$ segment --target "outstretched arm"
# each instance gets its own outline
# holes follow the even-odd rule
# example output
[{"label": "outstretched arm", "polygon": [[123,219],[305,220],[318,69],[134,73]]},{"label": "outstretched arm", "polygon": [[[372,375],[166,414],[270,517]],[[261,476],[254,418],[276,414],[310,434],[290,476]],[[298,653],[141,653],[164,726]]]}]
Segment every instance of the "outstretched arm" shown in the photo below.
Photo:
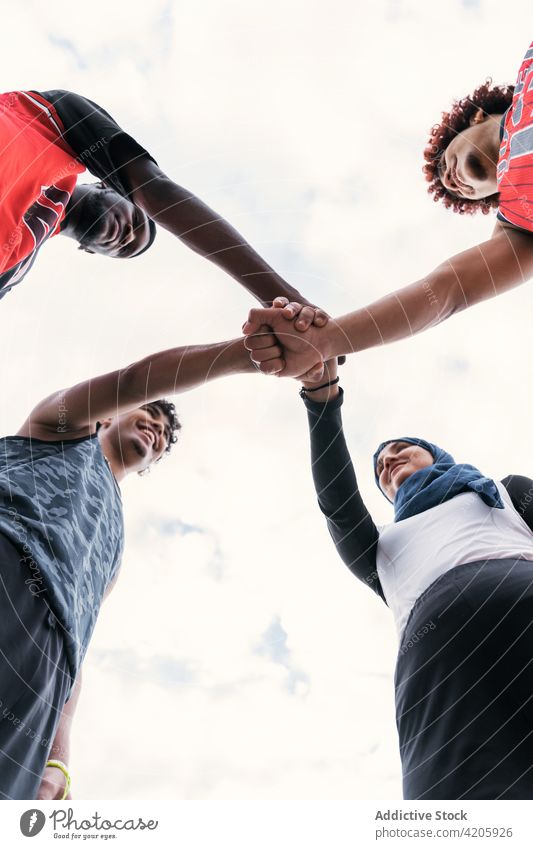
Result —
[{"label": "outstretched arm", "polygon": [[[362,581],[386,601],[376,569],[376,555],[379,533],[361,497],[352,463],[344,437],[341,414],[343,395],[342,389],[334,388],[310,394],[304,401],[307,410],[310,435],[312,471],[319,506],[327,521],[328,528],[340,557],[356,577]],[[317,400],[309,400],[314,395]]]},{"label": "outstretched arm", "polygon": [[73,387],[54,393],[37,405],[19,431],[19,435],[50,440],[60,440],[85,436],[95,431],[97,422],[109,417],[128,412],[163,396],[181,393],[216,378],[241,373],[256,373],[241,338],[214,344],[178,347],[153,354],[124,368],[80,383]]},{"label": "outstretched arm", "polygon": [[45,106],[56,111],[64,140],[76,155],[93,174],[144,210],[149,216],[176,236],[194,251],[209,259],[233,277],[262,303],[267,304],[280,294],[307,304],[306,300],[278,274],[246,241],[232,226],[191,192],[177,184],[161,170],[149,152],[122,128],[112,116],[98,104],[79,94],[65,90],[52,90],[31,94],[44,99]]},{"label": "outstretched arm", "polygon": [[292,287],[252,248],[238,231],[191,192],[178,185],[161,170],[156,163],[146,157],[130,163],[127,167],[128,180],[132,188],[131,199],[159,224],[176,236],[190,248],[211,261],[234,278],[264,305],[271,303],[275,297],[282,296],[306,304],[310,303]]},{"label": "outstretched arm", "polygon": [[358,351],[406,338],[441,323],[456,313],[501,294],[528,280],[533,274],[533,236],[502,227],[494,237],[447,260],[425,278],[386,296],[363,309],[351,313],[339,319],[340,331],[347,336],[340,353],[349,353],[345,349],[349,343],[352,350]]},{"label": "outstretched arm", "polygon": [[[302,374],[316,362],[319,354],[325,360],[335,356],[359,351],[400,340],[433,327],[456,313],[502,293],[528,280],[533,274],[533,236],[507,227],[498,227],[491,239],[447,260],[426,277],[369,305],[329,322],[324,328],[311,327],[303,317],[299,317],[294,324],[292,310],[288,307],[280,311],[252,309],[244,332],[248,335],[256,333],[259,325],[268,324],[275,331],[284,350],[284,356],[273,363],[269,363],[269,367],[287,376]],[[254,343],[249,339],[246,344],[252,351]]]}]

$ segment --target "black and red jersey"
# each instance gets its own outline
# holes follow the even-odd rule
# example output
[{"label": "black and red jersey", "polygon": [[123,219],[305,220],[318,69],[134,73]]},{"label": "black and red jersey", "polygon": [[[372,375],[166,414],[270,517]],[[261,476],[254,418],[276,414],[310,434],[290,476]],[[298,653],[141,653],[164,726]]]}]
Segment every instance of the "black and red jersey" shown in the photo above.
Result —
[{"label": "black and red jersey", "polygon": [[498,219],[529,232],[533,232],[533,42],[524,56],[515,87],[512,104],[505,117],[497,170],[499,198]]},{"label": "black and red jersey", "polygon": [[0,95],[0,261],[0,286],[13,285],[21,280],[31,265],[38,249],[47,238],[57,233],[79,173],[86,169],[76,159],[74,152],[62,141],[63,126],[53,107],[36,94],[19,91]]},{"label": "black and red jersey", "polygon": [[18,91],[0,94],[0,299],[27,274],[40,248],[46,240],[59,232],[66,208],[78,178],[86,169],[124,196],[128,196],[130,189],[127,177],[128,164],[141,156],[149,156],[146,150],[127,134],[107,112],[95,103],[77,94],[62,90],[44,92]]}]

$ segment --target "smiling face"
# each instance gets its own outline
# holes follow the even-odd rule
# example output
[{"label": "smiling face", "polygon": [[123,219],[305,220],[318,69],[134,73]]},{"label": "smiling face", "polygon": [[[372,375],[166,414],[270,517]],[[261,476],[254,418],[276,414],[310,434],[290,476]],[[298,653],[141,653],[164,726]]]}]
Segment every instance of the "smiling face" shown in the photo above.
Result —
[{"label": "smiling face", "polygon": [[142,471],[162,457],[171,441],[172,430],[169,418],[160,408],[153,404],[147,404],[133,411],[107,419],[102,422],[98,434],[104,454],[113,465],[119,466],[123,474]]},{"label": "smiling face", "polygon": [[100,184],[82,186],[83,191],[77,195],[74,210],[73,237],[77,239],[81,248],[87,252],[101,254],[115,258],[131,258],[146,249],[150,244],[152,237],[149,220],[144,211],[110,188]]},{"label": "smiling face", "polygon": [[501,115],[484,116],[478,112],[472,120],[472,125],[456,134],[442,154],[438,166],[438,174],[445,189],[453,196],[470,200],[476,200],[488,197],[497,192],[497,166],[499,147],[499,130]]},{"label": "smiling face", "polygon": [[431,453],[427,450],[417,445],[400,441],[396,441],[387,444],[379,454],[376,465],[376,469],[380,488],[392,502],[400,486],[407,478],[415,472],[432,465],[435,461]]}]

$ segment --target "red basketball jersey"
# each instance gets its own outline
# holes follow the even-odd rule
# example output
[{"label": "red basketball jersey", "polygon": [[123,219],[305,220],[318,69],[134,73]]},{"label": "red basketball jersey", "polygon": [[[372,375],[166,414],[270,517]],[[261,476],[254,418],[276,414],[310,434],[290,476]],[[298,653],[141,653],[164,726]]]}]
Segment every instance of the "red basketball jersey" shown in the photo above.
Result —
[{"label": "red basketball jersey", "polygon": [[57,233],[78,176],[85,169],[61,137],[63,128],[54,107],[36,93],[19,91],[0,94],[0,274],[19,266],[9,280],[10,285],[14,285],[20,277],[24,275],[36,252],[45,239]]},{"label": "red basketball jersey", "polygon": [[502,220],[526,231],[533,232],[533,42],[525,56],[518,75],[512,103],[506,115],[503,136],[501,142],[497,173],[498,189],[500,194],[498,216]]}]

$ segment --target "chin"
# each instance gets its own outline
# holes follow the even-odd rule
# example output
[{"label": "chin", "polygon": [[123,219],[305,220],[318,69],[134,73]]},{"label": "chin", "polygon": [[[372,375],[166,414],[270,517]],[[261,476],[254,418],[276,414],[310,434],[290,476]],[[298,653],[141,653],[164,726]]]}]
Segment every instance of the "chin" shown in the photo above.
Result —
[{"label": "chin", "polygon": [[394,477],[394,497],[401,486],[410,476],[412,472],[409,471],[405,473],[403,469],[399,474]]},{"label": "chin", "polygon": [[149,447],[142,437],[132,433],[128,447],[123,453],[124,458],[127,465],[138,465],[141,460],[146,463],[150,448]]}]

